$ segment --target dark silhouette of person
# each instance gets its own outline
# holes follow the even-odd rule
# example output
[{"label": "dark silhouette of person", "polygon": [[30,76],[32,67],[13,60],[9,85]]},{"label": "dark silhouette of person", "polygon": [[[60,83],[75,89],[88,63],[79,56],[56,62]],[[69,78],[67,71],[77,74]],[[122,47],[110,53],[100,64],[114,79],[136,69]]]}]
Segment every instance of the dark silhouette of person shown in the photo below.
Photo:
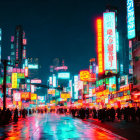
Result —
[{"label": "dark silhouette of person", "polygon": [[14,112],[14,122],[17,122],[18,120],[18,109],[16,108]]}]

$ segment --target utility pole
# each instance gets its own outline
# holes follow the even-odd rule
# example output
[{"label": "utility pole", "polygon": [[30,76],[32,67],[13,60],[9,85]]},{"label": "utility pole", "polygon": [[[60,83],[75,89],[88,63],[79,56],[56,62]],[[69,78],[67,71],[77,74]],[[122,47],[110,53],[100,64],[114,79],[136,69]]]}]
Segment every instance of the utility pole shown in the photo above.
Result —
[{"label": "utility pole", "polygon": [[4,73],[3,86],[3,109],[5,112],[6,108],[6,81],[7,67],[7,60],[3,60],[4,69]]}]

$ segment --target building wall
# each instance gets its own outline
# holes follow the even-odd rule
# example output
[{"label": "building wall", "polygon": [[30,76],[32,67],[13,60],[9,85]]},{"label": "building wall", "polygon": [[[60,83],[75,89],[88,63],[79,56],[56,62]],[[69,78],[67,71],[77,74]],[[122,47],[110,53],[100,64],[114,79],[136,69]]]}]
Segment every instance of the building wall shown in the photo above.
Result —
[{"label": "building wall", "polygon": [[134,87],[135,87],[140,90],[140,41],[137,41],[137,43],[135,47],[134,46],[133,54],[133,58],[134,70],[133,68],[134,74],[133,73],[134,76]]}]

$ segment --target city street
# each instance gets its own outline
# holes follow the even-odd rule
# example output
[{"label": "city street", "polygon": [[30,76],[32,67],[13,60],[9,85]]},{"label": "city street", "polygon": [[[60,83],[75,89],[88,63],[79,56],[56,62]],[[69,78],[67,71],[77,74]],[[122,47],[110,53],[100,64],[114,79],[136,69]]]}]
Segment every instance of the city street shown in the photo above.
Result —
[{"label": "city street", "polygon": [[39,140],[37,139],[57,140],[71,139],[78,140],[116,140],[120,139],[124,140],[126,139],[109,131],[103,128],[93,124],[89,122],[85,122],[81,120],[76,118],[74,119],[70,116],[59,115],[57,114],[51,113],[53,114],[36,114],[29,116],[25,119],[21,118],[17,123],[13,123],[3,127],[1,125],[0,130],[0,139],[5,139],[12,140],[23,139],[29,140],[27,139]]}]

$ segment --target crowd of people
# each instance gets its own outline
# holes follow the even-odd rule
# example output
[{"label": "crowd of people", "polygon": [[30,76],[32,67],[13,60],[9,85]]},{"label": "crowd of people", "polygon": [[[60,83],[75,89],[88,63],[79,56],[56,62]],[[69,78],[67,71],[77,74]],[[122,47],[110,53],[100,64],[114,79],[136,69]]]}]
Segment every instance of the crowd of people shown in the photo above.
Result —
[{"label": "crowd of people", "polygon": [[94,108],[83,107],[79,108],[73,107],[69,108],[65,107],[60,107],[56,109],[50,109],[48,112],[47,108],[41,109],[36,109],[38,110],[32,109],[26,109],[18,110],[17,108],[12,110],[8,109],[4,110],[6,111],[0,109],[0,125],[7,124],[13,121],[16,122],[17,122],[19,117],[22,118],[26,118],[26,116],[34,113],[46,113],[50,112],[51,113],[55,113],[55,112],[59,114],[69,114],[73,116],[71,117],[76,117],[82,119],[87,119],[91,118],[100,120],[101,122],[108,121],[112,121],[112,123],[115,119],[120,120],[125,120],[126,122],[131,121],[136,121],[140,122],[140,110],[139,106],[138,108],[131,107],[127,107],[120,109],[121,108],[114,109],[113,107],[109,109],[105,108],[97,110]]},{"label": "crowd of people", "polygon": [[5,110],[1,110],[0,108],[0,125],[4,125],[9,123],[13,121],[16,122],[17,122],[19,117],[26,118],[26,117],[29,111],[29,115],[30,113],[31,115],[30,111],[31,112],[30,108],[28,112],[27,109],[23,109],[19,110],[16,108],[17,109],[12,109],[10,110],[9,108]]},{"label": "crowd of people", "polygon": [[74,108],[70,108],[69,110],[69,112],[67,108],[61,108],[57,109],[57,113],[64,114],[66,114],[68,112],[73,116],[71,117],[78,117],[76,118],[86,119],[91,118],[100,120],[101,122],[108,121],[112,121],[112,123],[115,119],[120,120],[125,120],[126,122],[131,121],[139,121],[140,123],[140,108],[138,107],[137,109],[133,107],[129,108],[131,107],[127,107],[120,109],[121,108],[114,109],[113,107],[109,109],[105,108],[97,110],[95,108],[91,108],[93,109],[87,107],[83,108],[79,108],[73,107]]}]

